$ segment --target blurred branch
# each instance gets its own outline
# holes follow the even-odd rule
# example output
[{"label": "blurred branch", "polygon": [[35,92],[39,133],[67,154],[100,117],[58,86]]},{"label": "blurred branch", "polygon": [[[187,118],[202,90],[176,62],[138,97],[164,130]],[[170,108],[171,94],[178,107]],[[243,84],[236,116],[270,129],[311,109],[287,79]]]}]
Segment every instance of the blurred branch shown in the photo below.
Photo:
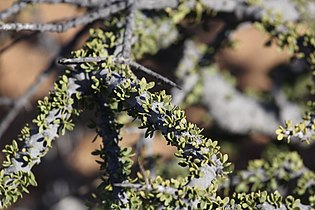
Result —
[{"label": "blurred branch", "polygon": [[172,89],[172,94],[173,102],[175,105],[179,105],[183,102],[185,98],[194,87],[198,81],[199,77],[196,73],[192,73],[193,69],[195,68],[202,57],[204,52],[206,51],[205,46],[200,45],[200,46],[192,40],[191,41],[190,39],[185,41],[184,46],[183,55],[175,71],[175,74],[179,81],[178,81],[181,86],[181,90],[177,89]]},{"label": "blurred branch", "polygon": [[[0,30],[11,30],[20,31],[22,30],[39,31],[62,32],[76,26],[89,23],[101,18],[105,18],[110,15],[118,12],[126,8],[126,2],[122,1],[112,2],[113,1],[98,4],[99,0],[90,1],[86,0],[85,1],[65,0],[29,0],[27,1],[17,2],[7,9],[0,13],[0,20],[3,20],[19,12],[29,4],[36,3],[69,3],[87,7],[93,5],[95,5],[96,10],[89,12],[82,16],[66,21],[55,23],[45,23],[41,24],[25,23],[5,23],[0,25]],[[229,13],[234,14],[234,17],[230,21],[232,20],[237,22],[252,21],[260,20],[265,12],[264,8],[257,6],[249,6],[242,0],[233,1],[225,0],[226,1],[218,0],[202,0],[202,3],[206,6],[218,12]],[[139,0],[137,8],[140,9],[162,9],[170,7],[175,8],[179,4],[178,0],[163,0],[157,1]],[[273,8],[276,4],[270,4],[268,8]]]},{"label": "blurred branch", "polygon": [[[80,7],[91,8],[101,8],[115,2],[120,3],[125,3],[124,0],[119,0],[115,1],[111,0],[20,0],[22,1],[18,1],[13,4],[8,8],[0,12],[0,20],[4,20],[16,14],[29,5],[35,4],[38,3],[55,4],[62,3],[75,5]],[[154,0],[138,0],[138,6],[136,6],[140,9],[163,9],[168,7],[175,8],[178,6],[179,2],[178,0],[162,0],[158,1]]]},{"label": "blurred branch", "polygon": [[0,106],[13,106],[11,105],[15,104],[15,100],[11,98],[5,97],[0,97]]},{"label": "blurred branch", "polygon": [[129,7],[128,11],[129,13],[127,17],[126,15],[126,23],[124,35],[123,41],[123,45],[122,56],[125,58],[129,58],[130,56],[131,51],[132,39],[133,31],[135,27],[135,19],[136,5],[136,1],[138,0],[132,0],[127,2],[130,3],[131,1],[131,5]]},{"label": "blurred branch", "polygon": [[10,17],[11,16],[15,15],[28,6],[33,4],[40,3],[52,4],[65,3],[76,5],[82,7],[96,7],[100,8],[108,4],[108,1],[106,0],[22,0],[14,3],[8,8],[1,12],[0,13],[0,20],[4,20]]},{"label": "blurred branch", "polygon": [[16,2],[10,7],[6,9],[1,12],[0,13],[0,20],[4,20],[11,16],[15,15],[16,14],[29,5],[27,4],[29,3],[19,1],[17,2]]},{"label": "blurred branch", "polygon": [[114,0],[22,0],[22,2],[24,2],[34,4],[38,3],[53,4],[63,3],[66,4],[70,4],[82,7],[102,7],[111,3]]},{"label": "blurred branch", "polygon": [[204,81],[203,88],[203,101],[208,107],[211,114],[219,125],[230,132],[242,134],[254,131],[259,131],[266,134],[274,136],[275,135],[275,131],[279,123],[273,112],[267,112],[257,101],[250,97],[244,95],[238,91],[230,84],[222,78],[222,76],[217,73],[210,73],[208,69],[205,68],[200,70],[203,74]]},{"label": "blurred branch", "polygon": [[0,30],[10,30],[19,31],[23,30],[34,31],[38,31],[45,32],[43,31],[55,32],[63,32],[71,28],[81,25],[85,25],[95,21],[99,19],[106,18],[112,14],[120,11],[125,8],[124,4],[113,4],[108,7],[95,10],[81,16],[65,21],[54,23],[45,23],[41,24],[29,23],[7,23],[0,25]]},{"label": "blurred branch", "polygon": [[199,74],[192,71],[195,68],[199,68],[198,65],[198,61],[204,59],[205,46],[199,46],[194,42],[190,40],[187,40],[184,45],[184,53],[176,71],[177,76],[183,79],[183,91],[172,90],[175,104],[179,104],[193,88],[201,77],[203,81],[203,89],[202,98],[203,102],[208,108],[209,112],[215,119],[218,124],[224,129],[230,132],[241,134],[247,133],[253,131],[257,131],[262,132],[268,135],[274,136],[277,127],[283,119],[291,119],[291,117],[295,119],[301,116],[301,111],[297,105],[288,101],[283,94],[279,93],[275,96],[276,102],[280,112],[280,120],[276,116],[276,110],[271,110],[267,111],[262,105],[253,98],[245,95],[238,91],[230,84],[212,67],[206,66],[198,70]]}]

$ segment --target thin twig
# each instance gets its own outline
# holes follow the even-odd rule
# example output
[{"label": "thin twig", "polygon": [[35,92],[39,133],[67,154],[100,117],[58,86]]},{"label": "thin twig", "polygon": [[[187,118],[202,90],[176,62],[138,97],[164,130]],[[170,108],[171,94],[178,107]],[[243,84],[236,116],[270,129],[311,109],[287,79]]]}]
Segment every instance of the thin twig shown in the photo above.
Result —
[{"label": "thin twig", "polygon": [[[25,1],[20,1],[16,2],[8,8],[0,12],[0,20],[4,20],[10,17],[15,15],[29,5],[39,3],[55,4],[60,3],[65,3],[70,4],[81,7],[88,8],[103,8],[109,4],[107,3],[111,3],[113,1],[101,0],[23,0]],[[160,1],[152,0],[138,0],[137,9],[155,9],[176,8],[179,4],[178,0],[158,0]],[[116,1],[119,3],[124,3],[122,2]]]},{"label": "thin twig", "polygon": [[136,4],[136,0],[132,0],[128,0],[128,4],[131,1],[131,5],[130,5],[128,17],[127,15],[126,19],[126,23],[124,35],[123,41],[123,45],[122,56],[125,58],[129,58],[131,53],[132,37],[133,31],[135,27],[135,20]]},{"label": "thin twig", "polygon": [[85,25],[99,19],[107,18],[108,17],[112,14],[116,13],[124,9],[125,9],[125,4],[121,3],[116,3],[118,4],[113,4],[105,8],[101,8],[88,13],[78,17],[73,18],[69,20],[55,23],[43,23],[39,24],[31,23],[10,23],[0,24],[0,30],[11,31],[11,30],[18,31],[26,30],[27,31],[38,31],[45,32],[43,31],[52,32],[63,32],[71,28],[81,25]]},{"label": "thin twig", "polygon": [[11,105],[15,104],[15,100],[11,98],[7,97],[0,97],[0,106],[13,106]]},{"label": "thin twig", "polygon": [[146,188],[149,189],[150,189],[151,186],[148,178],[146,174],[146,172],[144,168],[142,162],[141,164],[140,158],[136,159],[138,160],[138,163],[140,171],[143,177],[146,184]]},{"label": "thin twig", "polygon": [[11,16],[15,15],[16,14],[29,5],[29,4],[25,2],[21,2],[19,1],[17,2],[16,2],[10,7],[6,9],[1,12],[0,13],[0,20],[4,20]]},{"label": "thin twig", "polygon": [[118,62],[122,62],[120,63],[128,65],[130,66],[137,70],[139,70],[159,80],[163,82],[179,89],[181,89],[176,83],[165,77],[159,74],[144,66],[134,61],[122,59],[118,59]]},{"label": "thin twig", "polygon": [[109,5],[107,4],[111,2],[107,0],[22,0],[22,2],[24,2],[34,4],[38,3],[53,4],[63,3],[66,4],[70,4],[81,7],[86,7],[90,8],[95,7],[102,7],[106,5]]},{"label": "thin twig", "polygon": [[[0,140],[12,122],[16,117],[22,108],[27,104],[30,99],[36,92],[40,86],[41,85],[45,82],[56,66],[56,61],[55,63],[56,58],[53,58],[51,62],[46,70],[41,73],[31,87],[28,88],[23,95],[23,96],[16,100],[13,107],[3,120],[0,125]],[[88,24],[82,29],[78,32],[72,40],[59,50],[55,57],[65,54],[74,46],[79,38],[89,29],[90,25],[91,24]]]},{"label": "thin twig", "polygon": [[0,20],[4,20],[10,17],[11,16],[15,15],[25,8],[26,7],[33,4],[40,3],[53,4],[62,3],[66,3],[71,4],[82,7],[96,7],[101,8],[108,4],[108,1],[102,0],[24,0],[13,3],[9,8],[8,8],[0,12]]},{"label": "thin twig", "polygon": [[[139,70],[163,82],[179,89],[181,89],[177,84],[167,78],[136,62],[131,60],[120,57],[112,57],[112,61],[116,63],[128,65],[134,69]],[[94,62],[99,63],[107,61],[110,57],[86,57],[82,58],[62,58],[57,62],[63,65],[73,65],[90,62]]]}]

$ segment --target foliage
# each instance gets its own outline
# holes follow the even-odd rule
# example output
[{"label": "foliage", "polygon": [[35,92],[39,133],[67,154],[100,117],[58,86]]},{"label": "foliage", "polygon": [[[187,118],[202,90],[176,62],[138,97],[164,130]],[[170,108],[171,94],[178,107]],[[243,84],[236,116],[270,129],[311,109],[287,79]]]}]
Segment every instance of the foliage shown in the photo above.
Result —
[{"label": "foliage", "polygon": [[[73,59],[64,75],[60,76],[49,96],[38,102],[39,115],[33,120],[33,126],[25,126],[22,130],[18,141],[13,140],[12,145],[7,145],[3,151],[5,157],[0,174],[0,204],[2,208],[10,205],[23,195],[29,185],[36,186],[36,181],[31,170],[33,166],[40,163],[41,159],[48,151],[54,140],[67,131],[71,131],[75,125],[74,120],[83,110],[91,110],[95,113],[96,121],[91,125],[104,142],[98,151],[92,153],[102,158],[99,162],[102,182],[88,207],[96,209],[260,209],[300,209],[314,206],[315,174],[305,167],[299,155],[294,152],[282,152],[270,159],[250,161],[246,170],[231,174],[227,155],[221,152],[218,142],[201,135],[202,129],[187,121],[184,111],[173,105],[171,97],[164,91],[152,91],[155,84],[144,79],[138,79],[132,71],[134,67],[129,58],[119,57],[121,48],[125,43],[124,34],[128,32],[126,28],[117,26],[126,24],[122,17],[126,14],[122,13],[105,22],[105,28],[90,29],[90,36],[82,48],[72,53]],[[166,179],[160,176],[152,177],[148,171],[140,170],[136,176],[132,176],[132,149],[119,147],[121,125],[116,118],[121,112],[125,112],[134,119],[141,122],[139,129],[145,129],[145,136],[152,136],[155,131],[160,131],[167,143],[177,148],[176,156],[179,160],[179,165],[187,169],[189,176]],[[133,43],[131,58],[141,59],[145,54],[152,54],[179,39],[178,29],[183,21],[191,19],[198,23],[204,15],[217,15],[203,5],[203,1],[181,1],[176,9],[169,8],[152,14],[138,11],[135,18],[136,24],[133,34],[136,40],[126,40]],[[315,39],[312,33],[308,31],[302,34],[290,23],[285,23],[276,16],[263,16],[256,24],[261,29],[270,34],[276,41],[279,47],[287,47],[295,56],[305,59],[310,69],[314,70],[315,58]],[[289,121],[277,130],[278,140],[295,138],[307,141],[312,141],[315,128],[314,111],[314,103],[310,102],[310,109],[303,122],[295,126]],[[281,191],[292,182],[297,185],[291,189]],[[219,193],[220,190],[229,191],[225,195]],[[229,176],[231,181],[223,181]],[[167,35],[167,39],[160,38]],[[84,60],[91,57],[90,61]]]}]

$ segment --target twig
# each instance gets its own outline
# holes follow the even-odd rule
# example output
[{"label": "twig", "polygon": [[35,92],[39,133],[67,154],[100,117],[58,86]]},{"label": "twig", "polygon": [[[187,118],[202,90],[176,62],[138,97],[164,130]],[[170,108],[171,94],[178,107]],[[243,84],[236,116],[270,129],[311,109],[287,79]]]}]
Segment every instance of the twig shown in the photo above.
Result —
[{"label": "twig", "polygon": [[151,188],[151,186],[148,178],[146,174],[146,172],[144,168],[142,163],[140,162],[140,158],[136,159],[138,160],[138,163],[140,171],[143,177],[146,184],[146,188],[149,189]]},{"label": "twig", "polygon": [[88,8],[95,7],[102,7],[109,4],[112,1],[104,0],[22,0],[22,2],[31,3],[33,4],[38,3],[55,4],[62,3],[66,4],[70,4],[81,7],[90,7]]},{"label": "twig", "polygon": [[103,7],[108,4],[108,1],[104,0],[25,0],[23,1],[24,0],[16,2],[14,4],[0,13],[0,20],[4,20],[10,17],[11,16],[15,15],[25,8],[26,7],[33,4],[40,3],[54,4],[61,3],[66,3],[71,4],[82,7],[95,7],[97,6],[99,8]]},{"label": "twig", "polygon": [[131,1],[131,4],[129,9],[129,13],[127,17],[126,18],[126,23],[124,35],[123,44],[122,56],[125,58],[129,58],[131,53],[132,38],[132,34],[135,27],[135,18],[136,4],[136,0],[132,0],[128,0],[129,3]]},{"label": "twig", "polygon": [[179,89],[181,89],[176,83],[165,77],[140,64],[134,61],[121,59],[118,58],[118,62],[121,62],[123,64],[129,65],[134,68],[134,69],[139,70],[159,80],[163,82]]},{"label": "twig", "polygon": [[[0,12],[0,20],[4,20],[10,17],[11,16],[15,15],[29,5],[39,3],[55,4],[60,3],[65,3],[87,8],[87,7],[92,8],[103,8],[111,1],[101,0],[26,0],[22,1],[18,1],[8,8]],[[164,9],[169,7],[172,8],[176,8],[178,5],[178,0],[162,0],[158,1],[154,0],[139,0],[137,8],[140,9]],[[123,1],[117,2],[125,4]]]},{"label": "twig", "polygon": [[11,98],[5,97],[0,97],[0,106],[13,106],[11,105],[15,104],[15,100]]},{"label": "twig", "polygon": [[21,2],[20,1],[16,2],[10,7],[1,12],[0,13],[0,20],[2,20],[6,19],[11,16],[16,14],[26,7],[26,6],[30,5],[29,4],[25,2]]},{"label": "twig", "polygon": [[[112,57],[112,61],[116,63],[128,65],[132,67],[136,70],[139,70],[163,82],[179,89],[181,89],[177,84],[165,77],[157,73],[138,63],[134,61],[127,59],[119,57]],[[110,57],[86,57],[82,58],[62,58],[57,62],[63,65],[68,65],[79,64],[89,62],[94,62],[99,63],[107,61]]]},{"label": "twig", "polygon": [[[4,133],[8,128],[12,122],[16,117],[20,111],[28,102],[32,95],[34,95],[39,87],[48,77],[56,66],[55,59],[53,59],[46,70],[41,73],[31,87],[28,88],[23,95],[23,96],[16,100],[13,107],[3,120],[0,125],[0,140]],[[59,51],[56,55],[55,57],[59,56],[59,55],[67,53],[76,43],[77,40],[89,29],[90,25],[89,23],[88,25],[79,31],[74,38],[61,49]]]},{"label": "twig", "polygon": [[20,31],[24,30],[31,31],[38,31],[45,32],[43,31],[56,32],[63,32],[69,29],[80,25],[84,25],[95,21],[99,19],[106,18],[111,15],[111,14],[116,13],[124,9],[125,8],[125,4],[121,3],[116,3],[118,4],[113,4],[105,8],[101,8],[88,13],[78,17],[70,19],[70,20],[58,22],[56,23],[44,23],[40,24],[30,23],[7,23],[0,25],[0,30],[4,30],[9,31],[13,30],[16,31]]}]

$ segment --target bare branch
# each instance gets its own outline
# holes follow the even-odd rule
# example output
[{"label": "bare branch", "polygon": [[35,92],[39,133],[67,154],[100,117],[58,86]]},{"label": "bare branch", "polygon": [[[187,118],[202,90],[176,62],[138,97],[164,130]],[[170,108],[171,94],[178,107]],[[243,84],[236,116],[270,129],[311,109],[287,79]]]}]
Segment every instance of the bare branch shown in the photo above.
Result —
[{"label": "bare branch", "polygon": [[40,3],[52,4],[63,3],[71,4],[82,7],[96,7],[100,8],[103,7],[108,4],[108,1],[104,0],[21,0],[23,1],[18,1],[13,4],[12,6],[1,12],[0,13],[0,20],[4,20],[10,17],[11,16],[15,15],[25,8],[26,7],[33,4]]},{"label": "bare branch", "polygon": [[63,21],[55,23],[44,23],[40,24],[30,23],[7,23],[0,25],[0,30],[4,30],[9,31],[13,30],[16,31],[20,31],[24,30],[31,31],[38,31],[45,32],[43,31],[56,32],[63,32],[71,28],[81,25],[85,25],[95,21],[99,19],[106,18],[112,14],[116,13],[124,9],[126,4],[122,3],[117,3],[119,4],[113,4],[105,8],[101,8],[88,13],[78,17],[65,21]]},{"label": "bare branch", "polygon": [[[180,88],[177,84],[161,75],[134,61],[120,57],[111,57],[112,61],[121,64],[129,65],[131,67],[136,70],[139,70],[161,81],[174,87]],[[99,63],[107,61],[110,57],[86,57],[82,58],[63,58],[59,59],[58,63],[64,65],[75,65],[83,63],[92,62],[94,62]]]},{"label": "bare branch", "polygon": [[22,0],[22,2],[30,3],[34,4],[38,3],[55,4],[62,3],[66,4],[70,4],[81,7],[85,7],[89,8],[94,7],[103,7],[113,1],[109,0]]},{"label": "bare branch", "polygon": [[123,44],[122,56],[125,58],[129,58],[131,53],[132,38],[132,34],[135,27],[135,18],[136,4],[136,0],[133,0],[133,2],[131,2],[131,4],[129,8],[129,13],[127,17],[126,18],[126,23],[124,35]]},{"label": "bare branch", "polygon": [[146,68],[148,67],[143,66],[140,64],[134,61],[129,60],[119,59],[120,60],[121,60],[123,64],[129,65],[134,68],[134,69],[139,70],[163,82],[179,89],[181,89],[177,84],[165,77],[155,72],[150,69]]}]

